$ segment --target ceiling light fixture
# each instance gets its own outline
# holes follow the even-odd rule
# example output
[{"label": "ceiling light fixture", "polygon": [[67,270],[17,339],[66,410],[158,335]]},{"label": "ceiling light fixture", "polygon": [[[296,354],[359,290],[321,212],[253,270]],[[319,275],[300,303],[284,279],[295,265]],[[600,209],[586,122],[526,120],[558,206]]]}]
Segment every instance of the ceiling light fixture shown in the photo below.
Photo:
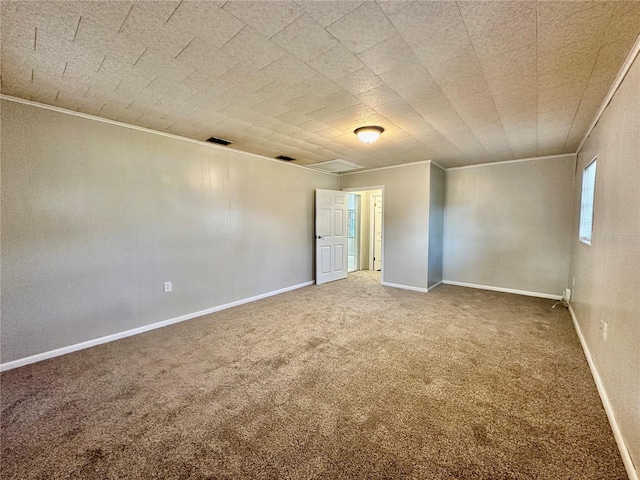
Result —
[{"label": "ceiling light fixture", "polygon": [[384,128],[379,126],[365,126],[357,128],[354,132],[362,142],[367,143],[371,143],[376,141],[384,130]]}]

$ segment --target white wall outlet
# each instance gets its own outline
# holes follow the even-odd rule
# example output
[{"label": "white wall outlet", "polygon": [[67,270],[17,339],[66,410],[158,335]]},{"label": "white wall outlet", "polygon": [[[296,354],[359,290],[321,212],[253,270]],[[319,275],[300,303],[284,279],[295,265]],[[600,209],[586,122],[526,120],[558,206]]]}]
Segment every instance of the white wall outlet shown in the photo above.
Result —
[{"label": "white wall outlet", "polygon": [[607,341],[608,335],[608,324],[602,320],[600,320],[600,325],[599,329],[601,336],[604,341]]},{"label": "white wall outlet", "polygon": [[599,331],[601,338],[603,335],[603,328],[604,322],[605,321],[601,320],[599,322]]},{"label": "white wall outlet", "polygon": [[572,286],[573,287],[575,287],[576,281],[575,275],[574,277],[573,275]]},{"label": "white wall outlet", "polygon": [[167,293],[172,292],[172,282],[168,281],[170,282],[164,282],[163,287],[164,285],[164,293]]}]

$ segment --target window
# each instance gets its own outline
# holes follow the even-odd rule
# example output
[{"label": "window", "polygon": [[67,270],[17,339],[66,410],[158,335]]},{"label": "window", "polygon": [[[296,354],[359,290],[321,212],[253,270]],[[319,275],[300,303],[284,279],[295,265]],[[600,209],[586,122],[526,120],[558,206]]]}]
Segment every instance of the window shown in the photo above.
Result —
[{"label": "window", "polygon": [[580,220],[579,231],[579,240],[584,243],[590,245],[592,238],[593,217],[596,173],[596,157],[594,160],[586,166],[583,172],[582,183]]},{"label": "window", "polygon": [[348,213],[348,238],[355,238],[356,217],[356,213],[355,210],[349,210]]},{"label": "window", "polygon": [[356,220],[356,194],[348,194],[347,205],[347,218],[348,238],[355,238]]}]

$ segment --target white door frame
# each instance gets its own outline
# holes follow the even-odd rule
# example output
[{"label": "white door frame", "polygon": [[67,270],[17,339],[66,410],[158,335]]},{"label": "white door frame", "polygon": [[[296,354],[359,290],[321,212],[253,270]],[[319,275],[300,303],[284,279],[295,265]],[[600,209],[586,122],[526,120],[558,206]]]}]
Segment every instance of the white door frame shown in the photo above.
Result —
[{"label": "white door frame", "polygon": [[[375,204],[370,200],[370,208],[369,214],[370,218],[370,226],[369,239],[370,243],[369,254],[369,265],[371,266],[370,270],[375,270],[375,229],[376,225],[375,220]],[[383,199],[382,194],[370,195],[370,199],[374,197],[380,197],[382,204],[382,210],[384,207],[384,203]],[[381,217],[381,223],[380,227],[382,233],[382,214]],[[382,253],[382,242],[381,244],[381,255]],[[383,260],[385,255],[382,255]]]},{"label": "white door frame", "polygon": [[[361,220],[362,200],[362,196],[359,194],[353,194],[347,191],[347,212],[349,211],[348,206],[349,199],[349,195],[353,195],[356,209],[355,212],[355,223],[356,221],[355,230],[354,244],[355,256],[354,260],[355,264],[355,271],[360,270],[361,263],[360,260],[361,244],[360,246],[362,233],[361,230]],[[348,233],[347,235],[347,243],[349,240]],[[349,268],[347,268],[347,272],[350,273]],[[348,246],[347,251],[349,256]]]},{"label": "white door frame", "polygon": [[[380,190],[382,197],[382,218],[381,227],[382,231],[381,248],[382,252],[381,273],[381,283],[384,283],[384,276],[386,256],[384,253],[385,231],[385,219],[384,221],[385,213],[385,208],[386,204],[385,199],[385,185],[376,185],[372,186],[353,187],[345,188],[341,189],[346,192],[362,192],[374,190]],[[371,262],[371,268],[373,268],[373,264]],[[372,251],[372,248],[369,249]]]}]

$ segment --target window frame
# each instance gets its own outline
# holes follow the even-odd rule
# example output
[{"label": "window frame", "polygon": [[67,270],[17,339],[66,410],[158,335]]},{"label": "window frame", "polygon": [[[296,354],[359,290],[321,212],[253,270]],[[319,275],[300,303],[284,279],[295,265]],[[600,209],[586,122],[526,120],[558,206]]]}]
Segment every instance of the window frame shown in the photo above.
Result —
[{"label": "window frame", "polygon": [[[591,245],[593,237],[593,228],[595,212],[595,202],[597,167],[597,155],[583,168],[582,173],[580,209],[578,231],[578,238],[580,242],[586,245]],[[584,200],[586,200],[585,196],[589,190],[585,190],[585,180],[591,179],[591,175],[588,176],[588,171],[592,166],[594,170],[592,178],[590,205]],[[583,220],[587,206],[590,207],[590,212],[591,216],[590,223],[590,229],[587,236],[583,234],[583,228],[586,224]]]}]

